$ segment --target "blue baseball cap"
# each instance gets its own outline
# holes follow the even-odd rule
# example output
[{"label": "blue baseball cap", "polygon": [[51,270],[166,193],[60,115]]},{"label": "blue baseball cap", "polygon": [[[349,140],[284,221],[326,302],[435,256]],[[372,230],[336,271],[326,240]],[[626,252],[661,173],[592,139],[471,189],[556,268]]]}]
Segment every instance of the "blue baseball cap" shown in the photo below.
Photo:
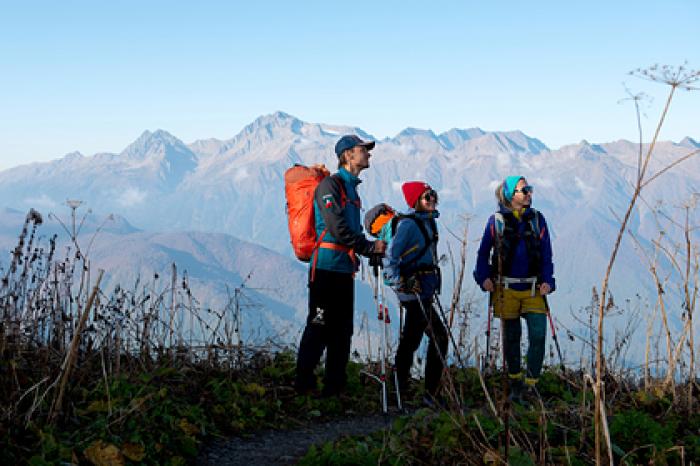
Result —
[{"label": "blue baseball cap", "polygon": [[335,146],[335,151],[337,156],[340,157],[345,150],[351,149],[357,146],[361,146],[366,147],[368,151],[373,149],[376,146],[374,141],[365,142],[356,135],[343,135],[338,141]]}]

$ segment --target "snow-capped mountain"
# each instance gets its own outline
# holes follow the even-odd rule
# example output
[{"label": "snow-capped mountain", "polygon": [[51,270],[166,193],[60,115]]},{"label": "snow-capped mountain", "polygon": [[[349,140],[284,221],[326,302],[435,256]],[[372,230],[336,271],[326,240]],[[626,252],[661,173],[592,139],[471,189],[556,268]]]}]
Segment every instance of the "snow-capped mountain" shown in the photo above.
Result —
[{"label": "snow-capped mountain", "polygon": [[[66,199],[79,199],[101,211],[122,215],[146,231],[196,231],[227,234],[291,257],[286,221],[283,187],[283,172],[295,163],[323,163],[330,168],[337,166],[333,146],[341,134],[354,133],[365,139],[376,139],[361,128],[304,122],[288,114],[279,112],[258,118],[230,140],[207,139],[186,144],[164,131],[146,132],[119,154],[100,154],[85,156],[75,153],[48,163],[36,163],[0,172],[0,196],[4,205],[24,211],[31,207],[56,211]],[[523,174],[535,187],[534,204],[545,215],[552,231],[558,291],[552,297],[552,306],[563,321],[571,321],[568,311],[588,304],[593,286],[600,285],[621,217],[627,205],[637,173],[639,145],[625,140],[596,144],[585,141],[552,150],[537,139],[517,131],[495,132],[478,129],[453,129],[438,135],[429,130],[407,128],[395,137],[379,140],[371,158],[371,168],[360,174],[363,181],[359,189],[366,209],[381,201],[403,210],[405,204],[399,187],[407,180],[426,180],[440,193],[443,253],[451,240],[453,253],[457,248],[447,231],[462,232],[461,216],[470,215],[469,239],[479,239],[488,215],[495,209],[494,186],[508,174]],[[646,246],[658,231],[652,211],[658,200],[671,207],[683,204],[700,189],[700,157],[692,157],[645,188],[644,197],[636,209],[629,227]],[[645,269],[631,241],[626,237],[614,270],[613,290],[618,300],[652,288]],[[688,137],[678,143],[658,142],[649,169],[651,174],[700,147],[696,140]],[[468,270],[473,268],[476,243],[470,243]],[[303,295],[305,284],[302,273],[294,284]],[[173,240],[163,233],[161,244]]]}]

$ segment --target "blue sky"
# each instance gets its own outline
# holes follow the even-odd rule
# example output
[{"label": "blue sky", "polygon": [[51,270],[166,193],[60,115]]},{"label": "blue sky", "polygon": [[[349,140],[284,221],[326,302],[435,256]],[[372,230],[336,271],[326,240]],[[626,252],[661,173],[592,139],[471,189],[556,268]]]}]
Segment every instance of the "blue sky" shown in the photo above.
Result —
[{"label": "blue sky", "polygon": [[[678,65],[687,60],[690,68],[700,69],[700,1],[670,1],[660,2],[469,2],[465,1],[303,2],[129,2],[4,2],[0,19],[0,169],[28,162],[54,159],[76,149],[89,156],[99,151],[119,152],[145,130],[165,129],[188,143],[200,138],[230,138],[258,116],[281,110],[307,121],[359,126],[378,138],[393,136],[406,127],[430,128],[436,132],[477,126],[487,130],[521,130],[553,148],[585,139],[596,143],[637,136],[633,106],[617,102],[625,96],[624,83],[635,92],[643,91],[654,99],[646,107],[645,131],[649,138],[668,88],[627,76],[627,71],[656,63]],[[677,140],[687,135],[700,140],[700,92],[680,94],[674,103],[662,138]]]}]

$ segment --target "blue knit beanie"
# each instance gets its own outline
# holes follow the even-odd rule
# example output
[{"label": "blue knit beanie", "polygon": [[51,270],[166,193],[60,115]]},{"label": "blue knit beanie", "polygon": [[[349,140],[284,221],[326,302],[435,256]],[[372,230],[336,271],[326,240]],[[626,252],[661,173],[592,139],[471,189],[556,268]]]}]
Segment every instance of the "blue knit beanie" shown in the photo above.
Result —
[{"label": "blue knit beanie", "polygon": [[517,175],[518,176],[508,176],[505,180],[503,186],[503,192],[505,199],[509,202],[512,200],[516,187],[519,181],[525,177]]}]

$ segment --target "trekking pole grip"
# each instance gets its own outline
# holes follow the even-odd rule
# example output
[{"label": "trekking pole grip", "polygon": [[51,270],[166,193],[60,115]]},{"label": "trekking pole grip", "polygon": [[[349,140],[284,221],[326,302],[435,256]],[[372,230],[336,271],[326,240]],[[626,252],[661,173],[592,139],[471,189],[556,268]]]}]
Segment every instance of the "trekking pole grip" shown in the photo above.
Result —
[{"label": "trekking pole grip", "polygon": [[382,255],[378,254],[371,254],[369,257],[369,265],[372,267],[375,277],[378,276],[378,270],[382,263]]}]

